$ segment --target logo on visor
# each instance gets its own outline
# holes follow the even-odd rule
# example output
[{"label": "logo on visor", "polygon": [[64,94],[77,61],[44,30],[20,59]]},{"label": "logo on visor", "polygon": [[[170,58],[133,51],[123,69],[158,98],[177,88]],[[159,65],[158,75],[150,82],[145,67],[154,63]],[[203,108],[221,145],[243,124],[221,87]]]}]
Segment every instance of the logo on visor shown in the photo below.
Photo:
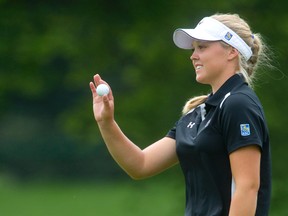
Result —
[{"label": "logo on visor", "polygon": [[249,136],[250,134],[250,125],[248,124],[240,124],[240,129],[242,137],[243,136]]},{"label": "logo on visor", "polygon": [[233,35],[229,32],[227,32],[225,36],[225,39],[229,41],[232,37]]}]

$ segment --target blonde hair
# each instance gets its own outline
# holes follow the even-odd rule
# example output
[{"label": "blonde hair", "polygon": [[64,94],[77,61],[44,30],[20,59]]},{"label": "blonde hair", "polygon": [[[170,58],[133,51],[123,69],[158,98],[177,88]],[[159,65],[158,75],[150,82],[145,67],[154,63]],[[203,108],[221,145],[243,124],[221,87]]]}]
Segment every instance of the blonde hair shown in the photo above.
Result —
[{"label": "blonde hair", "polygon": [[[239,53],[239,71],[238,73],[242,74],[245,80],[249,86],[253,87],[253,82],[255,78],[255,73],[258,67],[264,65],[270,67],[270,60],[267,55],[268,48],[264,42],[263,39],[259,33],[253,33],[250,28],[246,21],[237,14],[215,14],[211,16],[211,17],[217,20],[225,25],[231,29],[239,36],[244,40],[249,47],[251,47],[252,52],[252,56],[246,61],[244,57]],[[204,96],[199,96],[191,98],[186,103],[182,111],[182,114],[186,114],[190,110],[205,102],[208,96],[209,95],[202,95]]]},{"label": "blonde hair", "polygon": [[239,64],[240,72],[244,77],[249,86],[253,87],[253,82],[255,78],[255,73],[258,67],[262,65],[270,66],[270,60],[267,55],[268,48],[264,41],[262,37],[259,33],[253,33],[247,22],[243,19],[237,14],[217,14],[210,16],[217,20],[225,25],[234,31],[237,35],[241,37],[249,47],[251,47],[252,52],[252,56],[246,61],[243,56],[239,52]]}]

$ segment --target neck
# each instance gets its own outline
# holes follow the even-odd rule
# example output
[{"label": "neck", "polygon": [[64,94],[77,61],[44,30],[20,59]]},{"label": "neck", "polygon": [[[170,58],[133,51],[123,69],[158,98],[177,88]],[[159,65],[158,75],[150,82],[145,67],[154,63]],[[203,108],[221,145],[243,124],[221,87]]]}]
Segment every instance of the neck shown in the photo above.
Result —
[{"label": "neck", "polygon": [[214,95],[226,81],[234,75],[237,73],[235,72],[231,73],[230,73],[225,76],[222,77],[218,79],[213,83],[211,85],[212,91]]}]

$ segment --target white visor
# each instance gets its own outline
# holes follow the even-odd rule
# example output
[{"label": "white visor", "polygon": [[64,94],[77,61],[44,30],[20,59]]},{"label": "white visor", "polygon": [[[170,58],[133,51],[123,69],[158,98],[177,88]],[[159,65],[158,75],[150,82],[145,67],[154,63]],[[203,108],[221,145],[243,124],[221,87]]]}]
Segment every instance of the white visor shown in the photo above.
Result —
[{"label": "white visor", "polygon": [[173,40],[176,45],[180,48],[185,49],[192,49],[192,44],[193,40],[215,41],[219,41],[221,40],[235,48],[242,54],[246,61],[248,61],[252,55],[252,51],[250,47],[232,30],[225,25],[215,19],[208,17],[204,17],[198,24],[195,29],[176,29],[173,36]]}]

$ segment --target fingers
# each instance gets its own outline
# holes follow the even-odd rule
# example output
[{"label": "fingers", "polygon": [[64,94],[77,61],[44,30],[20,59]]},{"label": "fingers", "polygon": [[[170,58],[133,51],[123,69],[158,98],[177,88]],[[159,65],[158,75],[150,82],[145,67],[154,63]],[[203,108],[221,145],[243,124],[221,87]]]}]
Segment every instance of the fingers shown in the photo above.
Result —
[{"label": "fingers", "polygon": [[89,85],[92,93],[93,99],[95,97],[97,93],[96,92],[96,88],[93,82],[90,82]]},{"label": "fingers", "polygon": [[[111,89],[109,85],[103,80],[101,78],[99,74],[97,74],[93,76],[93,82],[90,82],[89,85],[92,93],[93,101],[93,110],[96,121],[101,121],[114,118],[113,117],[114,111],[114,101]],[[106,95],[100,96],[98,95],[96,90],[98,85],[100,85],[101,84],[107,84],[110,90],[108,94]]]},{"label": "fingers", "polygon": [[93,82],[90,82],[89,85],[92,93],[95,92],[96,92],[96,88]]},{"label": "fingers", "polygon": [[105,84],[109,86],[108,83],[101,79],[100,75],[99,74],[95,74],[97,75],[94,75],[93,80],[94,78],[94,82],[96,86],[96,87],[100,84]]},{"label": "fingers", "polygon": [[94,78],[94,82],[90,82],[89,84],[91,91],[93,95],[93,97],[97,96],[96,88],[99,84],[103,83],[99,74],[95,74],[97,75],[94,75],[93,80]]},{"label": "fingers", "polygon": [[94,82],[97,87],[100,83],[101,85],[101,78],[99,74],[98,74],[94,75],[93,79],[94,77]]},{"label": "fingers", "polygon": [[110,105],[108,96],[106,95],[104,95],[103,98],[104,107],[107,109],[110,109]]},{"label": "fingers", "polygon": [[110,89],[108,96],[109,94],[109,99],[112,99],[112,92],[110,87],[108,83],[101,79],[100,75],[99,74],[95,74],[97,75],[94,75],[93,80],[94,78],[94,83],[92,82],[90,82],[90,88],[93,94],[93,96],[96,96],[97,95],[96,90],[97,86],[101,84],[105,84],[109,87],[109,91]]}]

